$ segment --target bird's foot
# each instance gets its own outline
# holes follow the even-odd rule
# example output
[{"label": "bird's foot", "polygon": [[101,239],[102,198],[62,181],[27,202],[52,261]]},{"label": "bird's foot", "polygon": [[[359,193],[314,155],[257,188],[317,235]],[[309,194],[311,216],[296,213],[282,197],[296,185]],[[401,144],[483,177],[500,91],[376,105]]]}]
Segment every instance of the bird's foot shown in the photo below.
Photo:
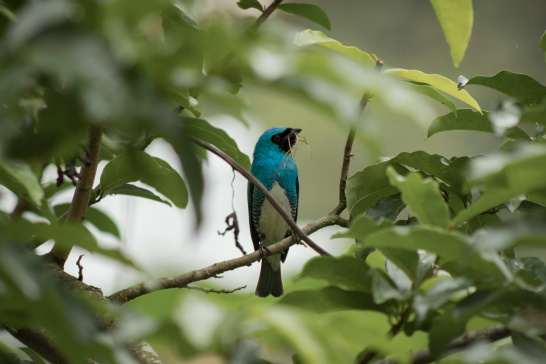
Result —
[{"label": "bird's foot", "polygon": [[265,258],[265,252],[270,253],[269,249],[264,245],[261,242],[259,245],[259,249],[262,260],[263,259]]},{"label": "bird's foot", "polygon": [[297,244],[306,246],[299,237],[297,233],[293,231],[290,234],[296,243]]}]

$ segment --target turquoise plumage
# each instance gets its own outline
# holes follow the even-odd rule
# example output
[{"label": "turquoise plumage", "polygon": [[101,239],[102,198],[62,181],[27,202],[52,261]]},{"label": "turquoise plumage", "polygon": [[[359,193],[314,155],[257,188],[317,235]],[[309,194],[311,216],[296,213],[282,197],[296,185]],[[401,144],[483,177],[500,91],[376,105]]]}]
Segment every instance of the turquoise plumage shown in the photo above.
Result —
[{"label": "turquoise plumage", "polygon": [[[302,130],[283,127],[277,127],[268,130],[261,135],[256,145],[253,156],[253,161],[250,172],[265,186],[278,202],[295,221],[297,221],[299,190],[298,170],[291,151],[297,140],[297,134]],[[267,246],[275,243],[290,235],[291,231],[289,226],[280,215],[265,198],[262,193],[249,182],[248,187],[248,205],[251,236],[255,250],[261,250],[261,246]],[[286,259],[288,249],[281,254],[272,255],[262,260],[261,272],[255,294],[260,297],[266,297],[271,294],[276,297],[282,296],[283,292],[280,264]]]}]

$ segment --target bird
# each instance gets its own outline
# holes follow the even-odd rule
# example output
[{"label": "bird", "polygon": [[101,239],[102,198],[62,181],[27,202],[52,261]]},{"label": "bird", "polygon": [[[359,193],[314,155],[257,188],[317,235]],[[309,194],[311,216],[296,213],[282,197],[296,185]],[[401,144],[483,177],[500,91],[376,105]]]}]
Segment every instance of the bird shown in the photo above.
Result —
[{"label": "bird", "polygon": [[[297,221],[299,196],[299,183],[298,170],[292,151],[297,141],[297,135],[302,129],[286,127],[274,127],[264,132],[259,138],[254,149],[253,160],[250,171],[267,189],[274,198],[295,222]],[[254,249],[261,252],[269,246],[291,235],[292,231],[288,224],[258,189],[249,180],[247,193],[250,231]],[[278,298],[284,293],[281,274],[281,263],[285,261],[288,251],[288,247],[284,252],[271,255],[262,259],[260,274],[254,296],[265,297],[271,295]]]}]

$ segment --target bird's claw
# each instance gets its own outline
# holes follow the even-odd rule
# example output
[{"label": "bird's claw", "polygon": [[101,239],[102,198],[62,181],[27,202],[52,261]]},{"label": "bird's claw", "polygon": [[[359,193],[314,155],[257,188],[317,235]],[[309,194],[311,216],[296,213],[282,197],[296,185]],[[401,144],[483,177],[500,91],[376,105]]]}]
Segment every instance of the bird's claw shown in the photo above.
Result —
[{"label": "bird's claw", "polygon": [[259,245],[260,256],[261,254],[261,259],[264,259],[265,257],[265,252],[270,253],[269,249],[264,245],[261,242]]}]

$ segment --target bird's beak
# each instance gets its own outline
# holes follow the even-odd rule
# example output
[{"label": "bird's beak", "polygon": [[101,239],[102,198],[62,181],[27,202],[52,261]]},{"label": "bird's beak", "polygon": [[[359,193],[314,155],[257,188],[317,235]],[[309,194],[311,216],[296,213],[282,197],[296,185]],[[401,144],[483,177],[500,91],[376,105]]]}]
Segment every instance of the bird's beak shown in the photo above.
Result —
[{"label": "bird's beak", "polygon": [[291,129],[289,133],[290,134],[288,134],[283,138],[285,139],[289,138],[293,135],[297,133],[299,133],[303,130],[298,128],[297,128],[295,129]]}]

